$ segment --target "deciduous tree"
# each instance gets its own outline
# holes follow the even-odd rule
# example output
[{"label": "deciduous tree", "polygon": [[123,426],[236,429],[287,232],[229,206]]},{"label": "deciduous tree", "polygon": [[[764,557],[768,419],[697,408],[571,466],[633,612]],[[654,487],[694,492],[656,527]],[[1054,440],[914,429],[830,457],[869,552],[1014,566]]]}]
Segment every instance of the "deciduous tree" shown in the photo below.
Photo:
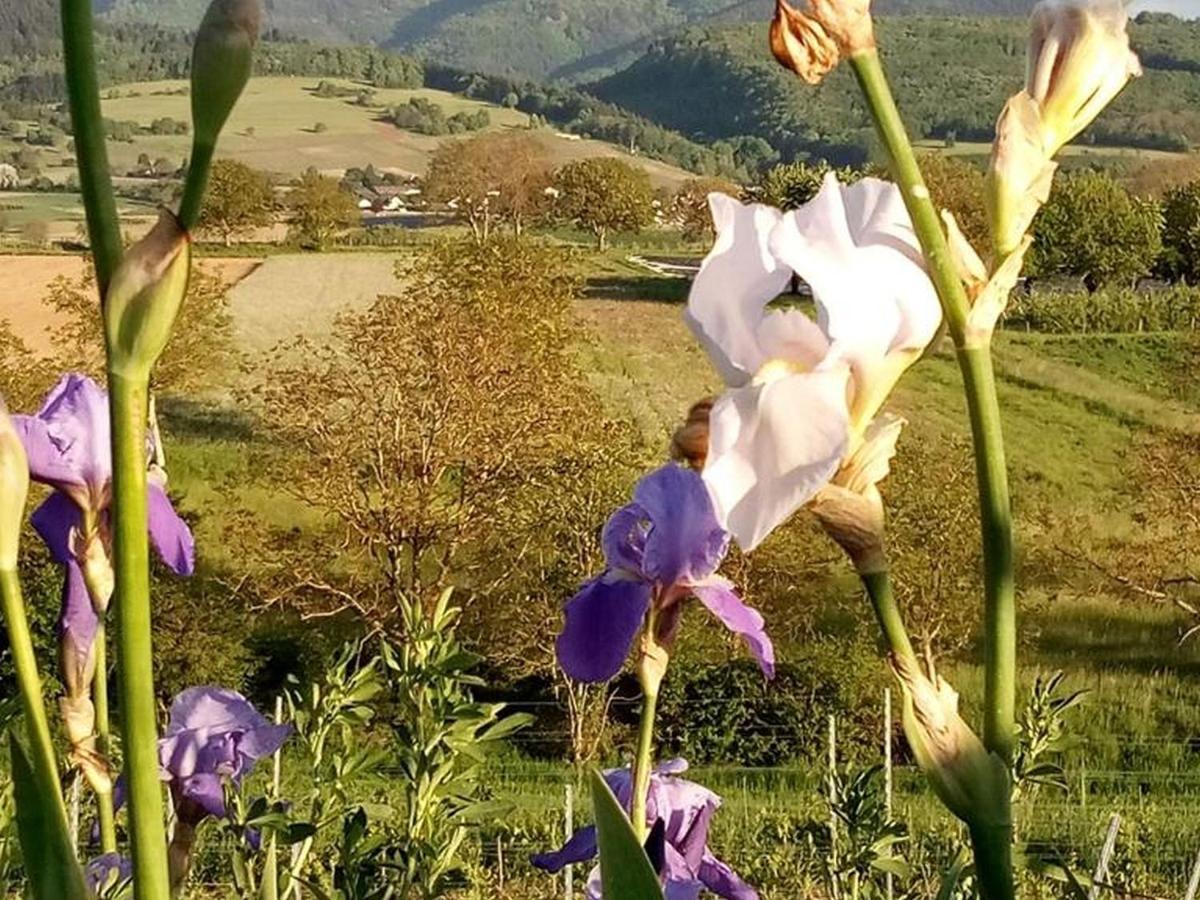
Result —
[{"label": "deciduous tree", "polygon": [[650,224],[654,216],[654,193],[647,173],[619,159],[608,157],[599,157],[570,163],[558,171],[554,184],[558,192],[557,210],[565,218],[588,230],[596,237],[598,250],[606,250],[609,233],[635,232]]},{"label": "deciduous tree", "polygon": [[291,213],[291,221],[295,235],[303,247],[322,251],[338,232],[358,224],[360,215],[352,195],[342,189],[338,181],[320,174],[314,169],[308,169],[287,196],[287,205]]},{"label": "deciduous tree", "polygon": [[223,159],[215,161],[211,171],[209,186],[199,220],[199,229],[215,232],[220,235],[225,246],[229,246],[235,236],[255,228],[269,225],[273,222],[274,191],[266,174],[235,160]]}]

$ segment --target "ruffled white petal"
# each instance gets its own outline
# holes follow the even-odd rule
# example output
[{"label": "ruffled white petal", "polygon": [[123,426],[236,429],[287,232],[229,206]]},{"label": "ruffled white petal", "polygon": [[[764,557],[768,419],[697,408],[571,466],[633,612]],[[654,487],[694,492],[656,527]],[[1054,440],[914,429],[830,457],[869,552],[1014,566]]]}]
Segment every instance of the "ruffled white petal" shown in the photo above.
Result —
[{"label": "ruffled white petal", "polygon": [[736,387],[746,384],[766,360],[759,335],[765,307],[788,285],[792,272],[771,254],[769,237],[782,215],[776,208],[760,205],[746,205],[729,196],[715,193],[708,197],[716,232],[715,244],[693,281],[686,313],[687,322],[703,345],[726,383]]},{"label": "ruffled white petal", "polygon": [[784,376],[773,381],[728,391],[715,405],[710,418],[710,444],[704,476],[720,521],[746,552],[751,550],[809,500],[837,471],[849,444],[849,413],[846,402],[848,370],[842,369]]}]

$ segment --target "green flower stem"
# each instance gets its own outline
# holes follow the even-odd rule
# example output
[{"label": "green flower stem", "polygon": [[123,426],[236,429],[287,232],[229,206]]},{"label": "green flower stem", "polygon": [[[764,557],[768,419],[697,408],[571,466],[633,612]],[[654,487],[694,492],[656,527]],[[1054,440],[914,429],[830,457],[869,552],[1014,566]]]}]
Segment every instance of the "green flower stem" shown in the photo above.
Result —
[{"label": "green flower stem", "polygon": [[[1015,739],[1016,622],[1011,513],[1001,423],[989,345],[973,345],[966,326],[971,303],[953,264],[947,240],[875,49],[851,56],[852,66],[893,165],[893,170],[929,268],[930,275],[941,302],[947,326],[957,349],[972,429],[977,468],[985,578],[985,715],[983,739],[985,746],[1011,765]],[[1002,834],[990,833],[974,841],[976,867],[986,900],[1010,900],[1015,894],[1011,854],[1011,829]],[[1010,820],[1010,809],[992,811],[1005,821]]]},{"label": "green flower stem", "polygon": [[860,573],[860,576],[871,602],[877,619],[892,654],[911,662],[916,668],[916,656],[903,622],[902,616],[895,598],[889,571]]},{"label": "green flower stem", "polygon": [[136,900],[167,900],[171,896],[157,746],[158,728],[153,680],[147,503],[146,425],[148,413],[148,384],[144,378],[131,378],[109,370],[113,443],[113,558],[116,581],[115,599],[119,625],[119,664],[122,729]]},{"label": "green flower stem", "polygon": [[1010,763],[1015,741],[1015,658],[1016,628],[1011,511],[999,410],[989,346],[968,346],[966,320],[970,305],[964,287],[955,270],[939,216],[923,179],[914,153],[875,50],[855,55],[850,59],[893,164],[897,180],[923,251],[958,353],[974,440],[982,523],[986,611],[985,694],[988,708],[984,731],[984,745]]},{"label": "green flower stem", "polygon": [[630,808],[630,816],[635,834],[640,842],[644,843],[649,833],[645,812],[649,794],[650,778],[653,762],[653,737],[658,697],[658,686],[648,683],[648,679],[642,677],[643,701],[639,726],[637,749],[633,769],[633,785]]},{"label": "green flower stem", "polygon": [[102,298],[123,253],[123,246],[109,169],[95,60],[92,0],[61,0],[61,11],[66,85],[81,189],[95,265],[98,287]]},{"label": "green flower stem", "polygon": [[1010,876],[1009,883],[1005,884],[982,876],[988,872],[1012,872],[1013,864],[1013,830],[1011,826],[998,826],[990,828],[970,828],[970,834],[973,853],[975,860],[982,900],[1013,900],[1015,894]]},{"label": "green flower stem", "polygon": [[56,799],[56,815],[61,815],[61,832],[68,833],[67,816],[59,777],[58,762],[43,698],[42,689],[19,579],[15,569],[0,569],[0,597],[2,601],[4,618],[31,746],[31,760],[42,790],[51,792]]},{"label": "green flower stem", "polygon": [[[95,675],[93,681],[93,700],[95,712],[99,753],[111,763],[111,738],[107,675],[107,642],[105,624],[101,619],[94,640]],[[101,848],[104,853],[116,852],[117,846],[112,791],[97,792],[97,803]]]},{"label": "green flower stem", "polygon": [[215,144],[194,142],[190,159],[184,188],[178,215],[179,220],[188,231],[194,230],[199,220],[210,174],[215,148]]}]

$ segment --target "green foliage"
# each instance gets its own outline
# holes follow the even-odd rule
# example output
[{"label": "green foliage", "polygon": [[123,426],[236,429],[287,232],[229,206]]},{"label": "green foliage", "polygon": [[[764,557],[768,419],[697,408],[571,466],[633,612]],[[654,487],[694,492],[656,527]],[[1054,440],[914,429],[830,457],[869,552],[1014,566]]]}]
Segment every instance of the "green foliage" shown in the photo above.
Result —
[{"label": "green foliage", "polygon": [[295,239],[304,248],[319,251],[326,249],[338,233],[357,224],[360,219],[359,211],[352,195],[343,190],[337,180],[320,174],[314,169],[308,169],[286,196],[286,202]]},{"label": "green foliage", "polygon": [[397,897],[444,897],[463,867],[462,845],[470,826],[503,811],[503,805],[488,802],[480,777],[480,765],[503,741],[530,722],[527,714],[504,715],[504,705],[474,702],[471,692],[485,683],[470,673],[481,659],[462,647],[455,632],[460,610],[450,605],[450,589],[426,610],[419,600],[403,597],[399,600],[405,633],[404,644],[381,646],[388,687],[387,727],[391,730],[397,777],[402,788],[394,820],[393,849],[389,861]]},{"label": "green foliage", "polygon": [[87,894],[84,887],[81,868],[76,861],[62,800],[55,788],[37,775],[15,733],[9,732],[9,757],[11,761],[16,823],[22,850],[22,860],[28,883],[28,889],[33,900],[86,900]]},{"label": "green foliage", "polygon": [[1161,274],[1171,280],[1180,280],[1192,285],[1200,285],[1200,179],[1168,190],[1163,199],[1163,251],[1159,266]]},{"label": "green foliage", "polygon": [[578,161],[565,166],[556,174],[555,183],[558,192],[556,212],[563,218],[576,223],[594,234],[600,251],[606,250],[608,235],[613,232],[635,232],[650,224],[653,219],[653,192],[647,173],[619,159],[603,157]]},{"label": "green foliage", "polygon": [[751,192],[755,200],[783,210],[794,210],[806,204],[816,196],[826,175],[833,170],[841,181],[849,183],[860,177],[853,169],[845,168],[834,170],[824,162],[811,163],[802,161],[776,165],[764,172]]},{"label": "green foliage", "polygon": [[892,875],[904,882],[912,873],[902,854],[902,845],[908,841],[908,827],[888,813],[883,767],[876,765],[860,770],[837,771],[832,773],[829,796],[825,799],[837,824],[836,852],[828,858],[829,878],[833,896],[872,898],[887,897],[885,875]]},{"label": "green foliage", "polygon": [[1034,222],[1034,243],[1027,262],[1029,273],[1035,275],[1071,275],[1083,278],[1090,290],[1108,284],[1129,286],[1152,270],[1162,249],[1162,215],[1156,203],[1131,196],[1111,175],[1104,172],[1083,170],[1066,174],[1056,179],[1049,200]]},{"label": "green foliage", "polygon": [[1080,690],[1068,693],[1062,691],[1065,674],[1061,670],[1048,677],[1038,676],[1018,725],[1018,746],[1013,762],[1014,800],[1024,794],[1034,793],[1041,787],[1055,788],[1065,794],[1069,790],[1060,759],[1071,743],[1067,729],[1066,714],[1081,703],[1086,691]]},{"label": "green foliage", "polygon": [[1035,290],[1031,293],[1016,292],[1011,299],[1003,321],[1006,329],[1062,334],[1121,333],[1168,331],[1191,331],[1200,328],[1200,290],[1194,287],[1176,286],[1169,288],[1142,292],[1120,287],[1103,288],[1095,292]]},{"label": "green foliage", "polygon": [[661,900],[663,892],[656,874],[632,827],[628,814],[620,805],[600,773],[594,769],[589,778],[597,831],[597,843],[600,862],[602,890],[609,896],[632,900]]},{"label": "green foliage", "polygon": [[215,160],[210,173],[208,189],[205,196],[198,223],[200,229],[213,231],[219,234],[226,246],[230,245],[235,235],[273,223],[274,191],[268,176],[240,162],[227,159]]},{"label": "green foliage", "polygon": [[436,136],[482,130],[490,126],[490,116],[486,109],[480,109],[473,112],[459,112],[447,117],[442,106],[425,98],[417,97],[391,110],[389,116],[394,125],[401,129],[427,135]]}]

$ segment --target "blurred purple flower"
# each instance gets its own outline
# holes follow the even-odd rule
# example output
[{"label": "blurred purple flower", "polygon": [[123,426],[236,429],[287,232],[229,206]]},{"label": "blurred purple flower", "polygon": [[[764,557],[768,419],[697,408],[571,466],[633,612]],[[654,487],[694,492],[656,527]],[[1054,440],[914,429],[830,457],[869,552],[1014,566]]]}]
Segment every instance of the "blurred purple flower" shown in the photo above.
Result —
[{"label": "blurred purple flower", "polygon": [[602,539],[607,569],[588,583],[565,605],[565,625],[557,643],[558,660],[570,678],[591,683],[609,680],[619,672],[653,604],[659,616],[658,628],[669,640],[684,600],[695,595],[729,630],[743,637],[768,678],[774,675],[774,648],[766,633],[762,616],[739,598],[728,581],[715,574],[728,549],[729,536],[719,527],[708,492],[699,473],[670,463],[643,478],[635,488],[633,502],[614,513],[605,526]]},{"label": "blurred purple flower", "polygon": [[208,686],[187,689],[173,699],[167,729],[158,746],[163,779],[169,784],[176,811],[181,820],[196,824],[207,816],[222,818],[226,815],[224,784],[226,780],[237,783],[252,770],[258,760],[273,755],[292,732],[291,725],[275,724],[259,713],[241,694],[228,689]]},{"label": "blurred purple flower", "polygon": [[121,884],[129,882],[132,878],[132,864],[129,859],[117,853],[111,852],[95,858],[86,865],[84,872],[84,883],[90,897],[106,896],[109,892]]},{"label": "blurred purple flower", "polygon": [[[758,893],[738,877],[730,867],[715,857],[707,847],[708,833],[712,817],[721,804],[721,798],[702,786],[679,777],[688,767],[686,760],[676,759],[659,765],[652,773],[646,811],[647,823],[652,826],[661,819],[664,826],[665,851],[661,876],[665,884],[665,900],[695,900],[703,888],[727,900],[757,900]],[[534,855],[530,862],[536,867],[555,874],[568,865],[592,860],[597,854],[596,831],[593,825],[576,832],[559,851]],[[631,774],[627,768],[607,771],[603,776],[623,807],[628,808],[631,800]],[[586,890],[587,900],[598,900],[602,897],[598,866],[591,874]]]}]

